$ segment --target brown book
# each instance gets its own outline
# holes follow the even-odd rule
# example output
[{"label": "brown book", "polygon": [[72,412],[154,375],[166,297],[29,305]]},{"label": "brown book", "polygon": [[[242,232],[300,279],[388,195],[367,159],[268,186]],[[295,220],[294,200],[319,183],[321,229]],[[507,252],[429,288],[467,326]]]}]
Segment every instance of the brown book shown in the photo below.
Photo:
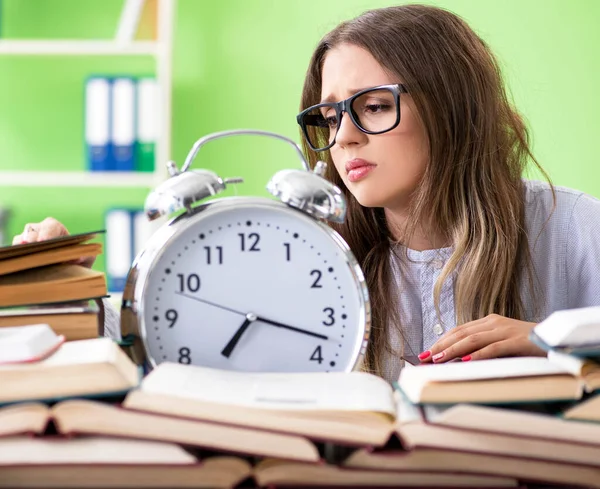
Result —
[{"label": "brown book", "polygon": [[76,260],[83,257],[97,256],[102,253],[102,243],[89,243],[87,244],[75,244],[53,248],[25,255],[18,256],[10,258],[0,259],[0,275],[4,275],[29,269]]},{"label": "brown book", "polygon": [[419,404],[450,404],[463,402],[491,404],[500,403],[524,403],[580,399],[585,391],[590,391],[600,388],[600,365],[594,364],[562,354],[552,352],[546,357],[522,357],[502,358],[469,362],[454,362],[446,364],[432,364],[403,368],[398,381],[398,385],[412,403]]},{"label": "brown book", "polygon": [[[499,475],[545,483],[566,484],[577,486],[600,487],[600,426],[591,430],[580,424],[566,421],[546,415],[479,406],[459,404],[451,407],[427,421],[420,415],[406,416],[398,425],[396,433],[387,447],[378,450],[364,449],[356,450],[344,461],[344,466],[375,470],[418,470],[432,472],[453,470],[462,473]],[[411,408],[405,399],[401,409],[406,413]],[[412,410],[418,414],[418,409],[413,406]]]},{"label": "brown book", "polygon": [[0,365],[0,404],[19,401],[57,399],[66,397],[97,396],[124,394],[139,383],[139,369],[112,339],[106,338],[95,338],[64,343],[56,352],[42,361],[26,364]]},{"label": "brown book", "polygon": [[320,458],[319,452],[312,442],[302,437],[216,423],[175,418],[153,414],[130,411],[117,406],[86,400],[70,400],[60,402],[51,407],[38,403],[27,403],[8,406],[0,409],[0,437],[27,434],[42,435],[48,424],[52,421],[58,433],[65,436],[82,435],[97,435],[171,442],[221,452],[242,454],[248,456],[274,457],[305,462],[318,462]]},{"label": "brown book", "polygon": [[457,473],[451,469],[434,473],[405,470],[388,471],[360,469],[323,464],[311,464],[269,459],[265,459],[257,464],[253,471],[254,477],[260,487],[325,487],[329,486],[338,487],[370,487],[439,488],[465,488],[470,487],[481,488],[520,487],[517,480],[509,477],[465,474]]},{"label": "brown book", "polygon": [[164,442],[89,436],[72,438],[15,436],[0,439],[0,487],[42,488],[129,488],[232,488],[252,474],[252,466],[240,457],[218,456],[199,459],[178,445]]},{"label": "brown book", "polygon": [[72,301],[101,297],[107,295],[107,287],[105,274],[79,265],[69,264],[60,264],[31,269],[7,275],[0,276],[0,307],[2,307]]},{"label": "brown book", "polygon": [[85,233],[62,236],[42,241],[29,243],[12,245],[0,247],[0,261],[43,252],[51,249],[65,247],[86,242],[105,232],[104,230],[99,230]]},{"label": "brown book", "polygon": [[99,309],[94,300],[89,301],[24,307],[13,307],[0,309],[0,328],[16,326],[23,326],[37,324],[48,324],[57,334],[65,336],[66,341],[71,341],[99,337],[98,313]]},{"label": "brown book", "polygon": [[600,392],[592,397],[575,405],[564,411],[563,416],[566,419],[571,420],[590,421],[600,423]]},{"label": "brown book", "polygon": [[345,487],[466,488],[518,487],[517,481],[508,477],[478,476],[451,473],[391,472],[349,469],[323,464],[312,464],[268,459],[260,462],[253,468],[249,462],[239,457],[214,455],[199,459],[178,445],[162,442],[101,437],[46,437],[36,438],[16,436],[0,439],[0,487],[89,488],[105,487],[134,488],[233,488],[252,478],[256,482],[250,487]]}]

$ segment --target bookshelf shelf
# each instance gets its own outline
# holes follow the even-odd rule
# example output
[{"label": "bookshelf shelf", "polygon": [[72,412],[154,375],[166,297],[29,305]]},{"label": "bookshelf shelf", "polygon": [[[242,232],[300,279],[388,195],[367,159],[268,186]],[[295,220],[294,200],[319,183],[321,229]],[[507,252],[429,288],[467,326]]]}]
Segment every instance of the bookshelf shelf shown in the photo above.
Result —
[{"label": "bookshelf shelf", "polygon": [[128,56],[133,55],[145,55],[154,56],[158,55],[159,49],[159,43],[152,41],[121,42],[110,40],[105,41],[85,40],[2,40],[0,43],[0,55],[78,55],[82,56],[95,55],[102,55],[113,56],[124,55]]},{"label": "bookshelf shelf", "polygon": [[77,172],[43,171],[0,171],[0,187],[4,186],[45,187],[51,186],[58,187],[62,186],[69,187],[155,187],[159,182],[159,176],[155,173],[127,172],[91,172],[81,171]]}]

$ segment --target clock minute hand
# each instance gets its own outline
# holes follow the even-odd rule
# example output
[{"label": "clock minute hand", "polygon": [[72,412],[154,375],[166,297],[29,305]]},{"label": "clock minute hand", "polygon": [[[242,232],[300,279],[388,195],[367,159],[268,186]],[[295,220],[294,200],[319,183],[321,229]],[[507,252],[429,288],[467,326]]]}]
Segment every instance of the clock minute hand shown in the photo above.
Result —
[{"label": "clock minute hand", "polygon": [[330,338],[324,335],[307,330],[299,328],[282,323],[262,317],[263,316],[257,316],[255,320],[278,327],[298,332],[304,334],[326,340]]},{"label": "clock minute hand", "polygon": [[[275,326],[322,339],[329,340],[329,337],[324,335],[278,322],[261,316],[252,316],[257,318],[253,320],[258,321]],[[197,297],[180,292],[177,292],[178,295],[214,306],[221,309],[229,311],[233,313],[245,316],[248,318],[248,315],[253,313],[245,313],[238,310]]]}]

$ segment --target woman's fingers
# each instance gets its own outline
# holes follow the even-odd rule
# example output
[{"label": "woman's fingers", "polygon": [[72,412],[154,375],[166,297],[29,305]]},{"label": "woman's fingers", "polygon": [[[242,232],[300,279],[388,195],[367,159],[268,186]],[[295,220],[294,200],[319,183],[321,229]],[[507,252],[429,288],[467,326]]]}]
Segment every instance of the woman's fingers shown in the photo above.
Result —
[{"label": "woman's fingers", "polygon": [[23,232],[13,238],[13,245],[29,243],[46,240],[54,238],[69,235],[68,231],[65,226],[54,218],[49,217],[38,223],[27,223],[24,227]]}]

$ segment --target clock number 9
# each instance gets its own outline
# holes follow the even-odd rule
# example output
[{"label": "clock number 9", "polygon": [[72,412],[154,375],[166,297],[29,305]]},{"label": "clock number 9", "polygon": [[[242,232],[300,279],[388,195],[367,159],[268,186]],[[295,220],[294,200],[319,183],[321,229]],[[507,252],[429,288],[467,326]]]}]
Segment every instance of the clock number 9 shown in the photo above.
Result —
[{"label": "clock number 9", "polygon": [[186,292],[186,284],[187,286],[187,290],[191,292],[197,292],[200,288],[201,283],[200,278],[197,274],[191,273],[193,274],[188,275],[186,279],[184,274],[176,274],[179,279],[179,285],[180,289],[179,292]]},{"label": "clock number 9", "polygon": [[177,311],[173,309],[168,309],[165,314],[165,318],[169,321],[170,321],[169,328],[172,328],[176,322],[178,318],[178,314]]}]

